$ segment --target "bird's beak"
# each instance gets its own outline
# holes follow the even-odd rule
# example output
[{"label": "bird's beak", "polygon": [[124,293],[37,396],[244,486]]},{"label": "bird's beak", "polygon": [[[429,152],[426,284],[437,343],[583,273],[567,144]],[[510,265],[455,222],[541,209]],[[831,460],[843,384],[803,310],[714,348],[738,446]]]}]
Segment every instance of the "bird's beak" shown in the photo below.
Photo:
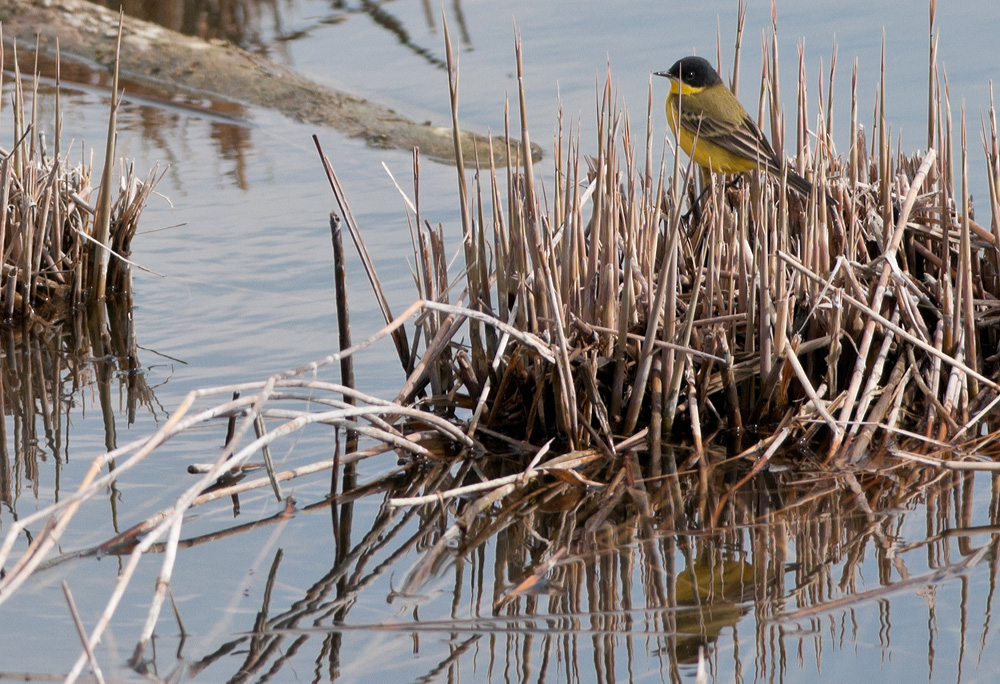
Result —
[{"label": "bird's beak", "polygon": [[653,75],[663,77],[665,77],[669,79],[673,79],[674,77],[667,71],[657,71],[659,72],[654,72]]}]

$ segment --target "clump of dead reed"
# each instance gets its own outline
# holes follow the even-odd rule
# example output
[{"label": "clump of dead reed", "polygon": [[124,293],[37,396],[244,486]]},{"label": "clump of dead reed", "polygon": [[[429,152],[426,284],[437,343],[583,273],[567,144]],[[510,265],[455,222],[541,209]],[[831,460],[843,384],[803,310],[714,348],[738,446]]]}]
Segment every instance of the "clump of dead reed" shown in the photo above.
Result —
[{"label": "clump of dead reed", "polygon": [[[104,169],[94,188],[94,162],[82,151],[78,162],[71,161],[75,151],[61,148],[61,126],[59,65],[56,59],[56,98],[53,149],[48,149],[40,132],[37,109],[39,73],[29,85],[22,77],[15,48],[13,58],[14,80],[12,86],[14,144],[10,150],[0,149],[0,246],[3,255],[0,283],[0,311],[4,321],[51,324],[65,318],[67,312],[80,309],[86,303],[104,299],[106,293],[130,291],[131,285],[128,256],[139,218],[158,179],[155,169],[142,179],[131,166],[123,163],[118,187],[114,189],[116,118],[120,100],[118,85],[118,60],[116,55]],[[33,88],[30,109],[26,103],[25,88]]]},{"label": "clump of dead reed", "polygon": [[[784,142],[778,79],[777,27],[764,45],[759,105],[762,129],[821,190],[801,199],[770,179],[747,178],[712,185],[697,203],[691,169],[668,137],[671,152],[654,165],[662,126],[651,88],[643,138],[616,103],[609,78],[599,97],[597,153],[584,159],[582,142],[559,129],[552,143],[553,172],[544,185],[529,158],[519,168],[497,169],[491,159],[463,160],[457,145],[465,266],[460,283],[447,282],[443,242],[411,201],[415,278],[421,299],[446,303],[459,291],[469,325],[431,310],[415,328],[426,349],[398,399],[471,410],[465,423],[471,436],[495,437],[531,452],[552,439],[561,452],[592,450],[609,458],[636,451],[647,476],[732,455],[765,459],[788,450],[841,464],[858,463],[884,453],[934,453],[982,445],[980,424],[1000,400],[997,306],[1000,296],[1000,226],[997,222],[998,148],[994,109],[983,124],[994,218],[989,229],[973,221],[969,200],[964,109],[956,127],[931,43],[928,151],[909,158],[891,150],[882,72],[870,143],[857,113],[857,64],[852,79],[848,153],[838,155],[833,136],[834,51],[828,74],[822,68],[815,115],[810,114],[805,57],[799,50],[795,142]],[[519,97],[520,143],[530,142],[523,89]],[[457,85],[449,48],[456,130]],[[952,156],[955,130],[960,131],[960,159]],[[526,77],[517,45],[518,83]],[[469,187],[466,170],[474,162],[477,173]]]}]

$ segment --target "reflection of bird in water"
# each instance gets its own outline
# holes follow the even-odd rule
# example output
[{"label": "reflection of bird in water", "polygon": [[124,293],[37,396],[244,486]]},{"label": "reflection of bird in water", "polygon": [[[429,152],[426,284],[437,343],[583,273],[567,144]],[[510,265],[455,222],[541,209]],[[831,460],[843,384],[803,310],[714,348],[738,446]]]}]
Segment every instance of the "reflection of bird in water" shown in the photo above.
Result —
[{"label": "reflection of bird in water", "polygon": [[677,573],[675,586],[676,630],[678,636],[675,653],[679,662],[694,663],[698,661],[698,650],[700,646],[716,641],[723,630],[734,626],[750,608],[744,603],[754,596],[754,569],[748,562],[737,560],[721,560],[708,552],[693,560],[691,565]]}]

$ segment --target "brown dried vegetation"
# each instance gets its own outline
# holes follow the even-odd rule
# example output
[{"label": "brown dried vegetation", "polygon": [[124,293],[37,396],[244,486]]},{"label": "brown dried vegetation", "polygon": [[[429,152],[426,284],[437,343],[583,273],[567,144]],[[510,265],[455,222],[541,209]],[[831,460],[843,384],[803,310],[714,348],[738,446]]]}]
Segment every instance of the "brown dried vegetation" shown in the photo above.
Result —
[{"label": "brown dried vegetation", "polygon": [[[12,114],[15,144],[11,150],[0,150],[0,246],[3,255],[0,283],[0,311],[5,322],[50,325],[66,320],[69,314],[114,292],[131,295],[131,275],[128,259],[140,216],[159,178],[156,168],[144,178],[137,176],[133,167],[122,162],[116,194],[112,188],[117,107],[120,103],[116,66],[104,170],[95,190],[92,159],[81,149],[79,162],[73,163],[74,150],[61,148],[61,116],[59,100],[59,66],[56,60],[55,134],[52,149],[47,149],[37,119],[39,73],[34,75],[30,111],[26,105],[25,88],[15,51],[12,59],[14,71]],[[0,45],[0,63],[3,59],[3,49]]]}]

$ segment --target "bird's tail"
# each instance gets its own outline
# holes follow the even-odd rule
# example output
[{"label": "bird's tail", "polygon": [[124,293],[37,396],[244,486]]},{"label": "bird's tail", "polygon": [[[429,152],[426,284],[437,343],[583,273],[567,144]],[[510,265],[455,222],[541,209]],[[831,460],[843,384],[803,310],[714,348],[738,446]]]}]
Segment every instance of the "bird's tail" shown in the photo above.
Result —
[{"label": "bird's tail", "polygon": [[799,194],[806,198],[807,198],[811,195],[813,186],[809,181],[795,172],[789,169],[787,172],[787,185]]},{"label": "bird's tail", "polygon": [[[787,172],[787,185],[794,191],[805,198],[810,197],[813,188],[813,184],[795,172],[789,169]],[[828,192],[826,195],[828,205],[837,206],[838,204],[834,198]]]}]

